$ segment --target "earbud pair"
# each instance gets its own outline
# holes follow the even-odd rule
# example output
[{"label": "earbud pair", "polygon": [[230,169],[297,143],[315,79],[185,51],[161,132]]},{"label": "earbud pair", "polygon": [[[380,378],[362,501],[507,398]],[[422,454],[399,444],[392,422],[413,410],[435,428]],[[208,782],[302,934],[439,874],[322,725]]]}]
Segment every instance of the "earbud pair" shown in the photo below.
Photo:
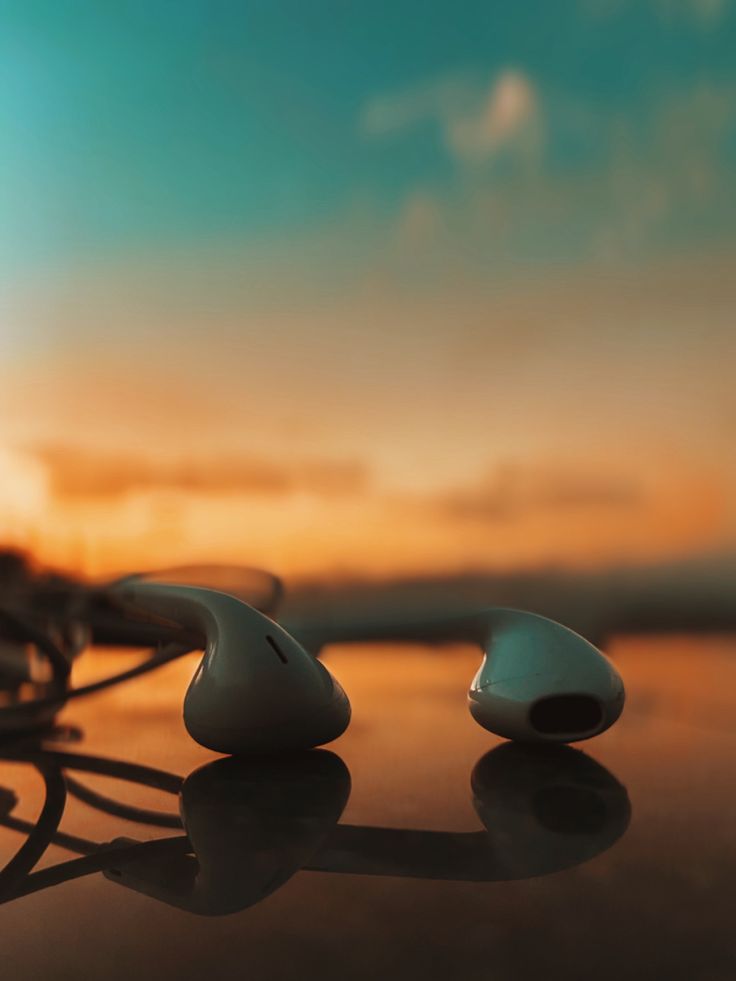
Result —
[{"label": "earbud pair", "polygon": [[[346,730],[351,712],[348,697],[329,671],[280,625],[229,594],[197,587],[132,579],[117,584],[111,593],[132,612],[186,629],[199,637],[205,653],[184,697],[184,723],[191,736],[204,747],[228,754],[264,753],[311,748],[334,740]],[[623,682],[611,662],[590,643],[561,624],[527,612],[491,608],[482,613],[411,624],[368,625],[357,635],[366,640],[396,640],[469,641],[480,645],[484,657],[468,691],[470,713],[482,727],[504,737],[521,741],[568,742],[590,738],[611,726],[621,714],[624,701]],[[357,640],[355,629],[346,631],[345,639]]]}]

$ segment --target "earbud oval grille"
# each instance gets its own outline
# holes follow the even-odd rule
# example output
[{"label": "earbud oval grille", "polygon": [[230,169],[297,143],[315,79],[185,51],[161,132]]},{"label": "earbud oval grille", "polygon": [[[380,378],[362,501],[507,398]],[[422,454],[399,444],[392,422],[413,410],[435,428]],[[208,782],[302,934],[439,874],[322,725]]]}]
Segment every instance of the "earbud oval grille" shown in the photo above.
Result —
[{"label": "earbud oval grille", "polygon": [[531,708],[529,720],[534,729],[542,735],[582,734],[590,732],[600,726],[603,719],[603,712],[599,701],[588,695],[574,695],[555,695],[540,699]]}]

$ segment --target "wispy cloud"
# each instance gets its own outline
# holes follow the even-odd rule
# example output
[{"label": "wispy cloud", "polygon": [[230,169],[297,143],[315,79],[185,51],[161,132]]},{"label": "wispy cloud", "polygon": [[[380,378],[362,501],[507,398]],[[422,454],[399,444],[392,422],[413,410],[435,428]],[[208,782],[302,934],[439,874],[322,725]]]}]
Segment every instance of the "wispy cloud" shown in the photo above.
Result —
[{"label": "wispy cloud", "polygon": [[456,160],[465,163],[487,162],[503,150],[513,148],[527,155],[537,151],[541,137],[540,119],[541,107],[536,87],[529,77],[517,69],[505,69],[486,83],[471,82],[468,78],[462,77],[434,80],[391,94],[383,95],[372,100],[364,107],[359,120],[360,129],[368,137],[383,138],[405,133],[423,123],[430,122],[438,128],[443,145]]},{"label": "wispy cloud", "polygon": [[50,493],[61,498],[118,498],[135,492],[158,491],[173,491],[195,494],[280,496],[301,492],[326,498],[352,494],[364,490],[369,481],[367,470],[361,463],[347,460],[291,460],[287,463],[240,455],[224,455],[208,458],[188,457],[180,460],[162,461],[153,457],[83,449],[59,445],[46,445],[35,449],[32,454],[47,470]]},{"label": "wispy cloud", "polygon": [[459,159],[471,162],[482,162],[491,159],[504,149],[514,148],[526,158],[537,153],[541,142],[540,107],[539,97],[534,85],[528,77],[519,71],[508,70],[496,77],[484,95],[480,107],[474,112],[447,119],[445,136],[449,146]]},{"label": "wispy cloud", "polygon": [[477,97],[477,87],[468,77],[458,75],[426,80],[406,88],[374,97],[363,107],[359,117],[359,130],[367,137],[381,138],[404,132],[428,121],[441,122],[454,117],[466,107],[469,101]]},{"label": "wispy cloud", "polygon": [[600,511],[636,509],[644,503],[646,496],[642,485],[633,477],[607,473],[588,472],[584,469],[545,465],[528,466],[507,465],[493,471],[476,484],[437,495],[431,506],[445,518],[480,521],[506,521],[524,517],[532,513],[571,512],[593,509]]},{"label": "wispy cloud", "polygon": [[[600,112],[584,94],[547,90],[543,97],[525,74],[507,71],[496,78],[473,108],[458,108],[434,116],[457,168],[447,177],[430,185],[420,179],[406,195],[396,215],[394,235],[402,260],[409,260],[413,268],[434,257],[439,244],[445,253],[441,269],[460,263],[465,273],[474,264],[488,270],[492,261],[554,255],[608,260],[646,255],[684,242],[689,246],[733,236],[736,194],[730,147],[736,133],[736,99],[733,84],[703,80],[654,95],[636,114]],[[547,166],[555,146],[578,147],[579,157],[569,166]]]},{"label": "wispy cloud", "polygon": [[[703,28],[713,28],[732,10],[732,0],[649,0],[649,4],[663,23],[671,23],[681,20],[688,20]],[[586,12],[601,17],[609,17],[617,15],[632,7],[642,0],[581,0],[582,9]]]}]

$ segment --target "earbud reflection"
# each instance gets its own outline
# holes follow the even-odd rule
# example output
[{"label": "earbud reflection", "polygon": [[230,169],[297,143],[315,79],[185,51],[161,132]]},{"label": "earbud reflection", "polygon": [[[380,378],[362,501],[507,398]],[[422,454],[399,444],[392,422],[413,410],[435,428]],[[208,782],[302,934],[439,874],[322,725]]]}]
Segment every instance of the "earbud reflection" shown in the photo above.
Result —
[{"label": "earbud reflection", "polygon": [[300,869],[336,873],[469,881],[504,881],[548,874],[583,863],[609,848],[627,829],[631,809],[625,788],[602,766],[578,750],[560,746],[532,747],[504,744],[485,755],[474,768],[471,780],[475,808],[485,830],[459,833],[357,826],[337,824],[348,798],[351,780],[343,762],[324,749],[276,759],[219,760],[193,773],[184,783],[181,796],[182,816],[193,854],[134,860],[106,872],[107,877],[167,903],[205,915],[225,914],[252,906],[274,892]]},{"label": "earbud reflection", "polygon": [[266,898],[304,867],[340,818],[350,793],[350,774],[341,759],[329,751],[314,750],[298,754],[245,760],[234,758],[220,759],[192,773],[185,781],[181,793],[181,813],[194,855],[172,855],[157,859],[128,862],[105,873],[107,877],[167,903],[205,915],[220,915],[244,909]]}]

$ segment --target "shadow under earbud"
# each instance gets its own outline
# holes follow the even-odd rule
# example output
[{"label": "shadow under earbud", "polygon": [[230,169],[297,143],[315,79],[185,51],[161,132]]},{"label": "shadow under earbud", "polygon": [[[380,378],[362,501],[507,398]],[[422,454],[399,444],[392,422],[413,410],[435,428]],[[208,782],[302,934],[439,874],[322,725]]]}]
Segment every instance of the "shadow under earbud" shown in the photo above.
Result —
[{"label": "shadow under earbud", "polygon": [[529,746],[507,743],[489,752],[476,764],[471,779],[475,809],[486,830],[463,833],[339,825],[308,869],[347,873],[464,881],[503,881],[545,875],[581,864],[609,848],[626,831],[631,813],[627,790],[603,767],[582,752],[566,746]]},{"label": "shadow under earbud", "polygon": [[[209,763],[186,778],[181,791],[181,815],[194,855],[172,854],[130,861],[105,871],[105,876],[130,888],[177,907],[205,915],[222,915],[250,907],[274,892],[306,864],[338,821],[350,794],[350,773],[340,758],[327,750],[312,750],[286,756],[240,759],[232,757]],[[124,841],[117,839],[113,847]]]}]

